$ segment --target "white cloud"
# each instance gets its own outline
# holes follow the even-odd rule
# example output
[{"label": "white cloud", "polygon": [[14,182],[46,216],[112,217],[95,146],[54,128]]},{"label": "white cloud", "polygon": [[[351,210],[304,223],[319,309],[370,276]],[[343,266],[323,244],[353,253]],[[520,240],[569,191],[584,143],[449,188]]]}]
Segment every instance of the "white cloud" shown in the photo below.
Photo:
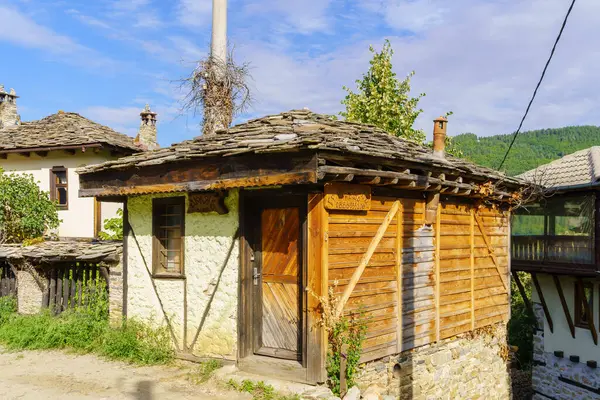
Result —
[{"label": "white cloud", "polygon": [[193,27],[203,27],[210,24],[212,9],[212,1],[208,0],[179,0],[178,8],[177,12],[179,20],[182,24]]},{"label": "white cloud", "polygon": [[445,15],[448,10],[448,2],[441,0],[363,0],[361,4],[365,9],[375,12],[381,15],[389,26],[399,30],[406,30],[416,32],[421,32],[428,28],[442,23]]},{"label": "white cloud", "polygon": [[246,4],[245,11],[252,17],[262,16],[274,20],[283,17],[283,22],[278,24],[278,30],[283,31],[306,34],[331,30],[331,24],[332,16],[327,13],[332,0],[305,0],[301,1],[293,0],[256,0]]},{"label": "white cloud", "polygon": [[[432,119],[450,110],[454,112],[449,127],[451,135],[469,131],[482,135],[509,133],[516,129],[544,65],[568,7],[563,0],[495,1],[458,0],[445,4],[442,19],[433,24],[416,24],[423,28],[417,35],[390,37],[395,52],[394,67],[400,78],[415,69],[417,75],[412,79],[413,95],[422,92],[428,93],[419,105],[425,110],[415,125],[429,133],[432,129]],[[368,69],[368,44],[380,49],[384,37],[372,36],[371,40],[347,41],[330,51],[316,56],[286,53],[283,47],[278,48],[263,42],[249,42],[238,47],[241,60],[251,61],[257,100],[251,114],[264,114],[305,106],[319,112],[336,113],[343,107],[338,103],[344,96],[342,85],[354,87],[354,80]],[[596,101],[600,86],[597,76],[597,66],[600,62],[600,28],[595,17],[600,11],[600,3],[594,0],[580,0],[576,5],[546,77],[524,127],[530,129],[579,124],[600,124],[600,107]],[[426,21],[430,11],[425,7],[425,17],[420,21]],[[395,27],[395,21],[389,21],[391,28]],[[383,2],[397,4],[396,0]]]},{"label": "white cloud", "polygon": [[115,68],[117,64],[114,60],[104,56],[96,51],[80,44],[68,36],[60,34],[46,27],[40,25],[30,18],[15,9],[0,5],[0,18],[3,32],[0,36],[0,42],[2,41],[24,47],[36,49],[50,54],[63,61],[78,65],[97,68],[101,68],[106,70]]}]

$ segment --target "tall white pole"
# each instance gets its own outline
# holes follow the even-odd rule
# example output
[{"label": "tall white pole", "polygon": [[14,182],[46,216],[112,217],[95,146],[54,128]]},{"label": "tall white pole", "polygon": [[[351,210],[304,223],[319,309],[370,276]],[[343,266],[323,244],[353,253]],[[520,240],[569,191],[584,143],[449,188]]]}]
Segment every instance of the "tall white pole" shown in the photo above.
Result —
[{"label": "tall white pole", "polygon": [[227,0],[213,0],[213,10],[212,29],[211,52],[212,57],[223,65],[226,61],[227,55]]},{"label": "tall white pole", "polygon": [[227,0],[213,0],[213,8],[211,48],[212,67],[213,77],[207,83],[207,96],[204,108],[204,116],[203,135],[211,135],[221,129],[227,129],[231,121],[231,108],[226,106],[226,102],[222,99],[223,93],[221,89],[225,80],[227,56]]}]

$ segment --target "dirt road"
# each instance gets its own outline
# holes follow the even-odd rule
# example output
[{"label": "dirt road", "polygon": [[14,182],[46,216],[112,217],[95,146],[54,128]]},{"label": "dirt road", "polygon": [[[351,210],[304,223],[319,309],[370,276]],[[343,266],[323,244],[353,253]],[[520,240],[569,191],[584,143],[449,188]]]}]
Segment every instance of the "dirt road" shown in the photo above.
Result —
[{"label": "dirt road", "polygon": [[117,362],[105,361],[91,355],[77,355],[56,351],[42,351],[8,352],[0,349],[0,398],[5,399],[106,399],[171,400],[192,399],[223,400],[227,399],[236,400],[249,399],[245,395],[220,389],[210,384],[200,386],[190,383],[187,378],[190,368],[182,365],[171,367],[135,367]]}]

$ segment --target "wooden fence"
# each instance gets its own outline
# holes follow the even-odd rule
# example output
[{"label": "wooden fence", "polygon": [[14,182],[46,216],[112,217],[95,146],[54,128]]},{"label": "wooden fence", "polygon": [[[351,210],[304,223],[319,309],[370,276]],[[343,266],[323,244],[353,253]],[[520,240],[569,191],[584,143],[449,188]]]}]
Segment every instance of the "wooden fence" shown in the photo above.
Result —
[{"label": "wooden fence", "polygon": [[94,264],[75,263],[77,264],[59,265],[54,265],[44,270],[47,282],[46,288],[42,301],[43,307],[50,308],[59,313],[70,308],[72,309],[77,307],[86,306],[103,291],[108,291],[109,287],[109,277],[107,267],[100,267]]},{"label": "wooden fence", "polygon": [[17,296],[17,290],[16,277],[14,271],[8,263],[4,262],[0,262],[0,296]]}]

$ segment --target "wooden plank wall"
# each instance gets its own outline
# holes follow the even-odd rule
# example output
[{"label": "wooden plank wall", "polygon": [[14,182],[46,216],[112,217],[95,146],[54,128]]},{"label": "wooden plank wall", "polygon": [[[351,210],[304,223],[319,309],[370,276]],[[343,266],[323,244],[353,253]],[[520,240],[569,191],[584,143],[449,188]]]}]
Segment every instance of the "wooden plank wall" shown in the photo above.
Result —
[{"label": "wooden plank wall", "polygon": [[[431,229],[423,229],[425,200],[400,199],[401,205],[398,214],[387,230],[344,309],[346,315],[362,310],[368,321],[368,330],[361,361],[365,362],[420,346],[508,318],[508,297],[473,215],[475,211],[473,205],[446,202],[440,205],[437,224]],[[373,197],[371,211],[360,212],[334,210],[328,212],[328,256],[329,285],[336,285],[334,290],[338,295],[342,293],[360,260],[396,198]],[[497,211],[485,208],[478,211],[484,223],[484,228],[493,244],[503,273],[508,277],[508,218]],[[398,291],[400,281],[403,292]]]}]

